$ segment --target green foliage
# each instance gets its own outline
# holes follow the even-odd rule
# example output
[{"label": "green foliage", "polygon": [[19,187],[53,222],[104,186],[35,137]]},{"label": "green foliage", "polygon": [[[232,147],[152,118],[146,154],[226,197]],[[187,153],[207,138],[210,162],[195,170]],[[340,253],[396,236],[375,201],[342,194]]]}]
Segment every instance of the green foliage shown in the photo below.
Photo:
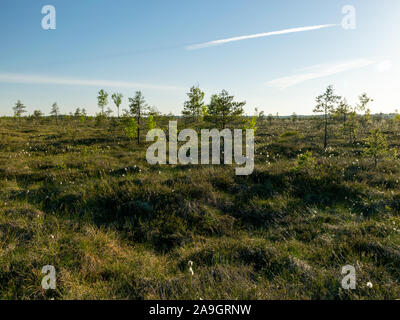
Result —
[{"label": "green foliage", "polygon": [[104,115],[104,108],[108,103],[108,93],[101,89],[98,94],[98,98],[97,96],[98,102],[98,106],[101,110],[101,114]]},{"label": "green foliage", "polygon": [[365,111],[367,110],[367,106],[369,103],[374,101],[374,100],[368,97],[366,93],[364,93],[359,96],[359,104],[357,105],[357,109],[360,111]]},{"label": "green foliage", "polygon": [[[270,126],[267,122],[257,121],[255,169],[252,175],[245,177],[236,176],[233,166],[150,166],[145,159],[147,145],[132,144],[125,130],[119,130],[118,123],[124,129],[131,123],[132,117],[122,119],[101,117],[102,121],[97,124],[89,118],[83,127],[74,118],[60,117],[58,126],[52,121],[23,121],[16,127],[14,118],[0,118],[0,299],[11,299],[296,299],[397,299],[400,295],[399,275],[400,261],[400,170],[397,159],[388,157],[375,168],[364,155],[363,150],[382,143],[364,143],[365,133],[359,130],[359,144],[347,145],[347,137],[335,135],[330,136],[330,146],[323,151],[315,143],[324,136],[314,125],[317,120],[301,117],[294,124],[287,118],[279,119],[280,125]],[[357,290],[342,291],[340,281],[341,267],[354,262],[357,267]],[[57,267],[57,290],[41,290],[41,267],[50,262]],[[392,147],[400,146],[398,131],[389,130],[389,117],[374,124]],[[156,120],[159,128],[167,128],[169,120],[183,121],[172,115],[165,115]],[[338,130],[342,123],[330,121],[330,130]],[[193,276],[188,271],[188,260],[193,262]],[[374,284],[373,289],[366,286],[369,281]],[[133,125],[132,134],[138,133]]]},{"label": "green foliage", "polygon": [[125,126],[125,131],[128,138],[132,140],[135,140],[133,139],[137,138],[137,132],[138,126],[136,121],[135,118],[130,118],[128,122],[128,124],[126,128]]},{"label": "green foliage", "polygon": [[123,95],[120,93],[113,93],[112,95],[112,99],[114,103],[117,108],[118,112],[118,118],[120,115],[119,111],[120,107],[121,103],[122,105],[122,101]]},{"label": "green foliage", "polygon": [[157,124],[156,123],[156,122],[153,115],[151,114],[150,114],[147,119],[147,127],[149,131],[155,129]]},{"label": "green foliage", "polygon": [[261,111],[258,115],[260,121],[263,121],[261,122],[265,121],[266,115],[265,117],[265,112],[263,111]]},{"label": "green foliage", "polygon": [[107,117],[111,117],[113,112],[113,111],[109,106],[105,112],[105,114]]},{"label": "green foliage", "polygon": [[58,103],[53,103],[53,104],[50,111],[50,115],[55,117],[56,119],[56,121],[58,117],[60,112],[59,108],[57,104]]},{"label": "green foliage", "polygon": [[148,106],[141,92],[142,91],[137,91],[134,98],[129,98],[130,105],[129,103],[130,111],[131,115],[135,117],[136,119],[137,120],[146,115],[146,113],[148,110]]},{"label": "green foliage", "polygon": [[395,111],[394,120],[397,131],[398,130],[400,129],[400,116],[397,109]]},{"label": "green foliage", "polygon": [[273,115],[272,114],[268,114],[267,118],[270,126],[272,126]]},{"label": "green foliage", "polygon": [[356,112],[354,111],[353,111],[349,113],[348,118],[348,124],[346,130],[348,131],[349,137],[349,142],[354,144],[356,141],[356,139],[359,127],[358,116]]},{"label": "green foliage", "polygon": [[101,126],[105,121],[105,115],[101,113],[100,113],[96,115],[95,120],[95,125],[97,126]]},{"label": "green foliage", "polygon": [[295,168],[296,171],[305,171],[309,173],[314,173],[317,168],[317,164],[316,160],[311,151],[306,151],[308,152],[298,155],[297,160],[297,164]]},{"label": "green foliage", "polygon": [[300,134],[296,131],[292,131],[290,130],[285,132],[280,136],[284,138],[287,137],[291,137],[299,135]]},{"label": "green foliage", "polygon": [[209,116],[214,123],[224,129],[228,123],[233,121],[239,117],[243,114],[243,107],[247,102],[234,102],[234,96],[230,95],[226,90],[222,90],[222,91],[219,95],[215,94],[211,96],[211,101],[208,107],[208,112]]},{"label": "green foliage", "polygon": [[201,120],[206,110],[206,107],[204,103],[204,92],[198,87],[192,86],[189,93],[187,93],[189,100],[184,102],[184,108],[182,112],[183,115],[187,117],[193,118],[197,120]]},{"label": "green foliage", "polygon": [[28,112],[24,109],[26,109],[26,107],[19,99],[13,108],[14,113],[14,117],[20,118],[24,113]]},{"label": "green foliage", "polygon": [[110,132],[112,137],[115,145],[117,139],[118,133],[119,132],[117,132],[121,124],[119,118],[117,118],[113,117],[109,119],[109,132]]},{"label": "green foliage", "polygon": [[363,127],[365,131],[370,123],[371,125],[371,118],[370,109],[367,107],[369,103],[374,101],[374,100],[368,97],[366,93],[363,93],[363,94],[359,96],[359,104],[357,105],[357,109],[361,111],[364,111],[365,113],[361,118],[360,122],[361,122],[362,127]]},{"label": "green foliage", "polygon": [[344,98],[340,100],[337,107],[334,111],[335,115],[339,118],[342,119],[343,125],[343,129],[345,129],[347,119],[350,111],[350,107],[345,98]]},{"label": "green foliage", "polygon": [[32,117],[37,118],[39,118],[43,116],[44,115],[42,111],[38,110],[34,110],[33,115],[32,113]]},{"label": "green foliage", "polygon": [[372,129],[369,136],[366,140],[365,143],[366,143],[364,153],[367,156],[369,156],[373,159],[374,163],[375,168],[378,164],[378,160],[390,154],[390,152],[386,138],[381,132],[379,129]]},{"label": "green foliage", "polygon": [[145,100],[141,92],[142,91],[137,91],[134,98],[129,98],[130,106],[129,104],[130,110],[130,114],[135,117],[137,125],[137,133],[136,135],[138,144],[140,144],[140,131],[141,121],[142,117],[146,116],[146,115],[149,110],[149,106],[147,105]]},{"label": "green foliage", "polygon": [[208,111],[208,106],[204,105],[202,108],[202,113],[201,111],[202,118],[206,117],[210,115]]},{"label": "green foliage", "polygon": [[254,130],[255,133],[257,129],[258,111],[256,107],[255,111],[255,115],[249,119],[247,121],[244,127],[245,130],[248,129]]},{"label": "green foliage", "polygon": [[81,112],[80,108],[76,108],[75,112],[74,113],[74,117],[79,118],[81,116]]},{"label": "green foliage", "polygon": [[254,116],[250,118],[247,122],[244,127],[245,131],[246,129],[250,129],[254,130],[254,133],[257,129],[257,117]]},{"label": "green foliage", "polygon": [[317,105],[316,106],[313,111],[313,112],[318,113],[323,113],[324,117],[323,116],[324,126],[324,150],[327,146],[328,142],[328,120],[330,115],[335,111],[335,107],[337,103],[341,100],[341,97],[334,94],[334,90],[332,85],[326,89],[325,93],[324,93],[316,98]]}]

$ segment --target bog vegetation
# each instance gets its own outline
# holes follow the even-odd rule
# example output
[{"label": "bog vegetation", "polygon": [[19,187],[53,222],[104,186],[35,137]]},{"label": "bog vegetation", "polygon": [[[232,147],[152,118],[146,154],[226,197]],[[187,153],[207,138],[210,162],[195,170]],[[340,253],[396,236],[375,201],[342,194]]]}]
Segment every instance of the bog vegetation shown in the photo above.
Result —
[{"label": "bog vegetation", "polygon": [[[357,105],[351,106],[330,87],[316,99],[315,116],[301,117],[294,114],[290,117],[267,116],[257,110],[254,116],[243,116],[244,102],[238,102],[226,91],[213,95],[210,102],[204,101],[204,94],[197,86],[190,89],[181,116],[163,115],[147,104],[140,91],[131,99],[116,93],[110,95],[114,106],[108,100],[109,94],[102,89],[98,96],[99,115],[93,117],[80,107],[71,115],[62,115],[56,103],[46,109],[47,117],[39,110],[28,116],[23,102],[18,101],[14,107],[15,117],[0,117],[0,298],[5,299],[361,299],[400,299],[400,192],[399,188],[400,174],[398,150],[400,145],[400,119],[399,115],[371,115],[368,108],[371,99],[363,93]],[[167,131],[169,120],[178,120],[179,128],[255,128],[256,155],[254,173],[249,176],[237,176],[231,165],[148,165],[145,156],[147,145],[144,138],[147,131],[157,127]],[[41,288],[41,268],[46,265],[56,266],[58,288],[46,291]],[[357,290],[344,290],[341,286],[341,268],[346,265],[354,265],[357,272]],[[119,111],[125,101],[129,102],[129,109]]]}]

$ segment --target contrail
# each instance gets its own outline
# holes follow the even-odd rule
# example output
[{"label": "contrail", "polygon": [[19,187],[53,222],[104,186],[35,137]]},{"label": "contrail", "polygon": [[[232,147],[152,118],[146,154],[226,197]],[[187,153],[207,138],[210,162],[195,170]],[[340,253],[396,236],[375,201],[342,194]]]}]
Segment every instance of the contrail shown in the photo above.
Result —
[{"label": "contrail", "polygon": [[232,42],[250,39],[265,37],[276,35],[286,34],[293,33],[309,31],[338,26],[338,24],[324,24],[326,25],[321,25],[302,27],[287,29],[276,31],[248,35],[229,38],[225,39],[217,40],[186,46],[186,50],[193,50],[200,49],[213,46],[216,46]]}]

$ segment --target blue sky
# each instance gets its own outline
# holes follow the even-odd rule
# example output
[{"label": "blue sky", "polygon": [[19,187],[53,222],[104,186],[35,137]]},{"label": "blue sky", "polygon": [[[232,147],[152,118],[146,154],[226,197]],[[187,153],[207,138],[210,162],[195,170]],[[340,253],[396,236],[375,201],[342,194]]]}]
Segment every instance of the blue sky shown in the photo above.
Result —
[{"label": "blue sky", "polygon": [[[1,44],[0,57],[0,115],[11,115],[13,105],[20,98],[30,111],[38,109],[48,113],[52,103],[56,101],[64,114],[83,106],[92,114],[98,111],[96,100],[97,93],[102,87],[109,92],[122,92],[124,96],[123,108],[127,108],[127,97],[132,97],[136,90],[141,90],[149,103],[165,113],[180,114],[188,89],[196,83],[206,92],[207,100],[212,93],[226,89],[240,100],[247,100],[246,112],[251,115],[255,107],[267,113],[286,115],[293,113],[311,115],[315,98],[330,84],[334,85],[338,94],[345,95],[352,104],[364,90],[374,99],[372,112],[391,112],[400,107],[400,0],[344,0],[305,0],[301,1],[285,0],[204,0],[200,1],[166,0],[92,0],[78,1],[56,0],[3,0],[0,15]],[[215,46],[205,46],[195,49],[188,48],[193,44],[247,35],[327,24],[338,24],[338,26],[228,42]],[[343,15],[341,11],[344,5],[353,5],[356,9],[357,26],[355,30],[345,30],[340,26]],[[43,5],[53,5],[56,9],[56,30],[43,30],[41,26],[43,16],[41,12]]]}]

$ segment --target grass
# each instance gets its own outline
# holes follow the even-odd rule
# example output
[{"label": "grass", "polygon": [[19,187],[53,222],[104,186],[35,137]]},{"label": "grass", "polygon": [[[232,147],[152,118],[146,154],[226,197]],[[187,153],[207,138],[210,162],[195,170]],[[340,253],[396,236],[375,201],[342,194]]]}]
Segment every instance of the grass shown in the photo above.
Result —
[{"label": "grass", "polygon": [[[372,160],[362,155],[367,131],[360,130],[356,144],[351,144],[340,132],[340,123],[332,123],[328,150],[322,150],[322,128],[316,119],[289,120],[259,121],[256,136],[255,173],[246,177],[236,176],[232,166],[190,166],[174,165],[150,166],[145,160],[146,144],[139,146],[125,137],[123,128],[111,126],[107,120],[100,123],[89,117],[84,124],[73,118],[62,118],[57,125],[51,118],[19,120],[0,118],[0,299],[349,299],[400,299],[400,190],[399,158],[382,160],[375,169]],[[368,125],[382,129],[391,148],[400,146],[399,130],[389,119]],[[348,291],[341,288],[341,267],[351,264],[355,266],[357,273],[357,289]],[[57,272],[57,290],[43,290],[41,268],[46,265],[54,265]],[[193,278],[189,272],[188,261],[193,261]],[[371,282],[374,288],[367,288],[367,282]]]}]

